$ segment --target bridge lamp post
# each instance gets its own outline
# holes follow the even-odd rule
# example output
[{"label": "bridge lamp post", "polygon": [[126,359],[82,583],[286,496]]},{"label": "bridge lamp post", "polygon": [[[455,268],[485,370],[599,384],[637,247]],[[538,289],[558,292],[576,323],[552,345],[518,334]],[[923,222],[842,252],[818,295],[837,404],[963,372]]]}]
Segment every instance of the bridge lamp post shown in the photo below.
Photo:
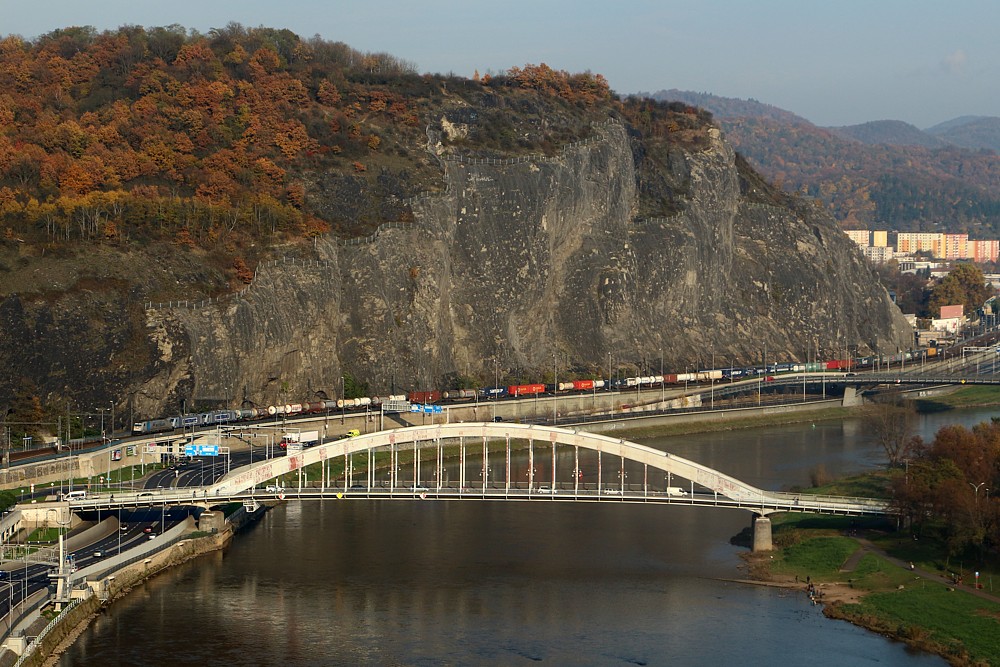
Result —
[{"label": "bridge lamp post", "polygon": [[495,380],[493,396],[493,421],[496,422],[496,402],[499,397],[496,391],[499,385],[498,361],[495,355],[493,359],[494,364],[495,374]]},{"label": "bridge lamp post", "polygon": [[710,376],[711,389],[710,392],[710,410],[714,410],[714,381],[715,359],[714,348],[712,354],[712,362]]},{"label": "bridge lamp post", "polygon": [[661,387],[661,403],[660,407],[661,411],[664,408],[663,403],[665,399],[665,383],[663,379],[663,351],[661,347],[660,352],[660,372],[659,374],[661,379],[660,383]]},{"label": "bridge lamp post", "polygon": [[558,388],[557,369],[557,355],[553,353],[553,366],[554,370],[553,379],[553,425],[557,425],[557,408],[558,400],[556,396]]}]

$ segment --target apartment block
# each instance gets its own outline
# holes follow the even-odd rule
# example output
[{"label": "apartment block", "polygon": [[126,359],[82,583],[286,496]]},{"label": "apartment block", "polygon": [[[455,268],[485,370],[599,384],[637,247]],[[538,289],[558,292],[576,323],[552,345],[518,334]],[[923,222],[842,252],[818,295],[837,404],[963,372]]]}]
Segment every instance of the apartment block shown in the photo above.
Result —
[{"label": "apartment block", "polygon": [[944,257],[946,259],[965,259],[970,256],[968,246],[969,243],[968,234],[947,234],[942,234]]},{"label": "apartment block", "polygon": [[869,230],[844,230],[848,237],[858,245],[862,247],[870,246],[870,234]]},{"label": "apartment block", "polygon": [[935,257],[943,257],[944,235],[939,233],[922,233],[900,232],[897,235],[896,252],[902,254],[911,254],[920,251],[928,251]]},{"label": "apartment block", "polygon": [[969,240],[969,256],[973,261],[978,263],[989,262],[996,262],[1000,256],[1000,240]]},{"label": "apartment block", "polygon": [[892,247],[885,246],[865,246],[862,249],[866,257],[867,258],[874,263],[883,263],[887,262],[895,257],[895,253]]}]

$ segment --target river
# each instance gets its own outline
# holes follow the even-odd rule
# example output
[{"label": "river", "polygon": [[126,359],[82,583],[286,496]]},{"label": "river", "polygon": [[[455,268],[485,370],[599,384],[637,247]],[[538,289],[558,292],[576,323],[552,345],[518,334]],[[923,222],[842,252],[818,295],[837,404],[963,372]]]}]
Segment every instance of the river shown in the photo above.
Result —
[{"label": "river", "polygon": [[[343,501],[284,503],[237,537],[225,552],[203,557],[145,583],[104,611],[59,660],[61,666],[156,665],[527,665],[760,665],[945,665],[941,658],[915,653],[900,644],[842,622],[829,620],[800,593],[718,581],[738,576],[739,550],[728,539],[749,523],[749,513],[724,509],[581,503],[393,502]],[[854,473],[879,465],[881,452],[856,419],[741,431],[643,439],[644,443],[690,458],[770,489],[806,484],[818,465],[831,475]],[[976,424],[996,414],[991,410],[968,410],[920,417],[919,433],[929,440],[942,424]]]}]

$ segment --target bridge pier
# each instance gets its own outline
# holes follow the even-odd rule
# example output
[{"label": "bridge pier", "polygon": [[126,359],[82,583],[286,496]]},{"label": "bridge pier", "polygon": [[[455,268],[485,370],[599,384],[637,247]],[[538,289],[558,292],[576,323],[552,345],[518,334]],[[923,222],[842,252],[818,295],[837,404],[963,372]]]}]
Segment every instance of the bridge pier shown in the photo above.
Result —
[{"label": "bridge pier", "polygon": [[767,517],[754,514],[752,525],[753,538],[752,549],[753,552],[764,552],[773,550],[772,531],[771,520]]},{"label": "bridge pier", "polygon": [[844,390],[844,394],[842,402],[842,407],[854,407],[864,405],[864,400],[858,393],[856,387],[850,386],[846,386]]}]

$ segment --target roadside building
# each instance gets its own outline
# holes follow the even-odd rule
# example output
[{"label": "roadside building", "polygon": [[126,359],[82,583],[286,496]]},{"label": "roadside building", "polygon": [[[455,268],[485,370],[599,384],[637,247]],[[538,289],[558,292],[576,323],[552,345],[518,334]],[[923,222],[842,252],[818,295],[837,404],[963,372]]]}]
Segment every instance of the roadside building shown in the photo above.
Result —
[{"label": "roadside building", "polygon": [[963,313],[964,309],[964,305],[958,304],[956,305],[941,306],[941,310],[940,317],[932,320],[931,329],[952,334],[956,333],[965,323],[966,319]]}]

